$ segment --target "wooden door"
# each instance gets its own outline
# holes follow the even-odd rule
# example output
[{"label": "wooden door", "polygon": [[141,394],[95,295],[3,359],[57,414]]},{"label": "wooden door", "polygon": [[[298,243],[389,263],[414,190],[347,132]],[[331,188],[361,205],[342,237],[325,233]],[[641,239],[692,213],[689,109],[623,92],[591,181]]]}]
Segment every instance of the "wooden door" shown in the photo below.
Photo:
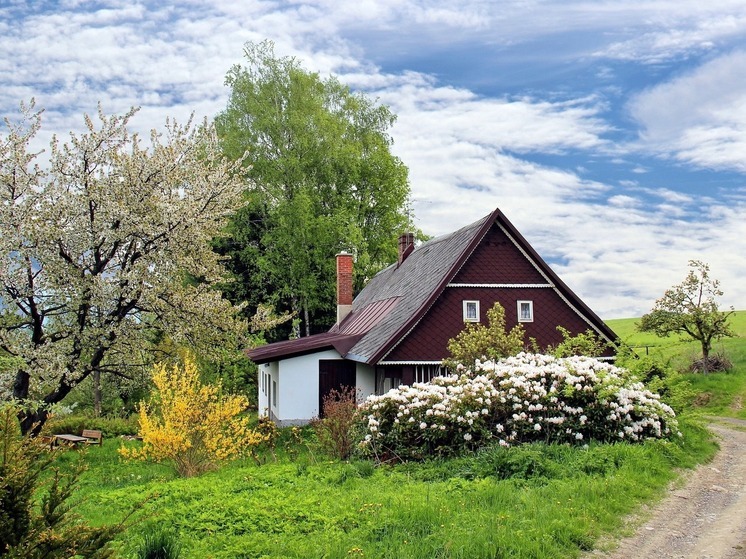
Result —
[{"label": "wooden door", "polygon": [[323,399],[333,390],[341,391],[344,387],[356,388],[356,366],[354,362],[343,360],[319,360],[319,417],[323,417]]}]

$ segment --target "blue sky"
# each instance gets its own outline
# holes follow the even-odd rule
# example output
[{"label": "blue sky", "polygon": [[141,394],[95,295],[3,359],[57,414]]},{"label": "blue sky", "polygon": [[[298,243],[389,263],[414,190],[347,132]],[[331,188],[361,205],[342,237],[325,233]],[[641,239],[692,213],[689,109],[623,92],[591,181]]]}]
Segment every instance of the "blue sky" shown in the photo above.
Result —
[{"label": "blue sky", "polygon": [[83,113],[95,114],[98,101],[107,114],[141,106],[132,126],[140,132],[162,127],[168,116],[184,122],[191,113],[211,118],[226,106],[228,92],[223,83],[227,69],[241,61],[244,42],[272,39],[278,54],[296,56],[308,69],[329,74],[391,106],[399,118],[391,131],[395,152],[409,168],[416,225],[433,236],[464,226],[499,207],[559,274],[603,319],[642,315],[669,286],[684,279],[689,259],[705,260],[722,283],[724,304],[746,309],[746,117],[746,4],[741,0],[675,0],[635,2],[627,0],[530,0],[474,1],[422,0],[208,1],[66,0],[33,2],[6,0],[0,6],[0,114],[13,118],[21,101],[34,97],[45,112],[39,149],[55,134],[62,138],[83,128]]}]

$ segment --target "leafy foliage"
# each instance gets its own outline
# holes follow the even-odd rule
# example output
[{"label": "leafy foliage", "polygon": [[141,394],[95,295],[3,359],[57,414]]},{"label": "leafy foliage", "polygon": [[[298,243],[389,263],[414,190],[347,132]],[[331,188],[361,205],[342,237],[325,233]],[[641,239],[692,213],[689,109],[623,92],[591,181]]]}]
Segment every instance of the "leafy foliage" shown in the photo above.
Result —
[{"label": "leafy foliage", "polygon": [[249,428],[249,419],[245,414],[249,402],[245,396],[221,394],[221,384],[203,385],[200,381],[199,372],[192,357],[186,356],[182,366],[175,364],[169,368],[164,364],[157,364],[153,371],[153,381],[156,389],[153,400],[149,405],[142,401],[139,410],[139,431],[144,443],[140,448],[121,447],[120,452],[125,458],[163,460],[172,460],[179,475],[186,477],[194,476],[215,468],[220,462],[251,454],[257,446],[265,440],[265,436]]},{"label": "leafy foliage", "polygon": [[0,140],[0,350],[21,361],[13,379],[13,397],[42,403],[39,413],[25,414],[22,426],[25,432],[33,423],[42,424],[46,416],[45,406],[62,401],[73,388],[91,376],[110,374],[126,379],[132,370],[148,368],[157,339],[165,333],[177,344],[192,346],[207,354],[215,347],[242,347],[246,325],[236,317],[236,309],[214,288],[226,274],[217,255],[211,250],[211,240],[221,232],[229,214],[239,206],[245,186],[235,174],[241,162],[225,162],[212,126],[167,122],[164,133],[151,133],[148,147],[143,147],[140,138],[126,130],[134,109],[121,116],[106,116],[99,110],[98,123],[85,116],[87,131],[62,144],[55,138],[50,145],[48,170],[35,163],[37,155],[28,151],[30,143],[41,127],[41,112],[35,112],[33,103],[22,107],[23,119],[18,125],[6,120],[9,133]]},{"label": "leafy foliage", "polygon": [[576,357],[559,359],[552,356],[522,353],[496,362],[478,361],[461,376],[436,377],[431,382],[402,386],[381,396],[370,396],[361,408],[361,415],[368,431],[360,446],[364,453],[379,460],[398,459],[420,459],[433,455],[457,454],[495,441],[503,446],[534,441],[581,444],[591,440],[599,441],[640,440],[666,437],[677,432],[675,415],[672,409],[638,382],[629,381],[629,372],[592,358]]},{"label": "leafy foliage", "polygon": [[244,206],[237,212],[225,237],[217,241],[217,249],[228,257],[237,280],[224,288],[233,301],[246,301],[251,313],[263,302],[275,302],[280,309],[293,311],[305,326],[305,333],[327,329],[335,320],[329,309],[334,309],[334,255],[344,249],[355,253],[357,286],[397,258],[396,235],[412,227],[408,211],[409,188],[406,167],[390,151],[392,140],[387,131],[396,118],[388,108],[352,91],[333,77],[323,78],[302,68],[296,58],[276,57],[272,42],[248,43],[244,50],[246,65],[232,67],[225,79],[232,92],[226,109],[215,119],[225,153],[235,161],[245,157],[245,176],[257,188],[249,190]]},{"label": "leafy foliage", "polygon": [[700,342],[702,353],[702,372],[707,373],[709,368],[708,363],[713,341],[725,337],[734,336],[727,321],[734,311],[720,311],[716,299],[724,295],[719,286],[719,281],[710,277],[708,264],[692,259],[689,263],[690,271],[683,282],[667,290],[661,298],[656,301],[652,311],[640,319],[639,330],[653,332],[662,338],[677,332]]},{"label": "leafy foliage", "polygon": [[479,360],[495,360],[519,353],[524,350],[524,342],[525,332],[522,325],[518,324],[509,331],[506,330],[505,311],[501,304],[496,302],[487,312],[487,321],[486,325],[479,323],[470,323],[454,338],[448,341],[447,348],[451,356],[444,361],[444,365],[453,371],[459,370],[459,364],[463,370],[465,364],[473,363]]},{"label": "leafy foliage", "polygon": [[176,535],[171,531],[159,527],[149,526],[145,533],[141,544],[136,553],[136,559],[180,559],[182,547]]},{"label": "leafy foliage", "polygon": [[[97,559],[103,559],[113,556],[113,551],[109,544],[125,525],[90,527],[71,512],[68,502],[73,493],[80,470],[75,470],[68,476],[64,476],[52,467],[54,459],[53,453],[43,447],[39,440],[21,436],[17,418],[18,410],[12,406],[6,405],[0,409],[0,557],[10,559],[66,559],[70,557]],[[45,488],[42,481],[48,478]],[[39,498],[39,507],[34,505]]]},{"label": "leafy foliage", "polygon": [[323,452],[340,460],[345,460],[350,457],[355,447],[354,428],[357,412],[357,390],[353,387],[343,387],[339,390],[333,389],[323,398],[323,419],[316,418],[312,423],[319,444]]},{"label": "leafy foliage", "polygon": [[589,329],[573,336],[570,331],[561,326],[557,326],[557,330],[561,333],[563,340],[553,347],[546,348],[548,353],[558,357],[585,356],[592,357],[598,357],[603,355],[604,350],[608,347],[608,343],[602,340],[593,330]]},{"label": "leafy foliage", "polygon": [[696,394],[687,376],[676,370],[670,363],[656,356],[638,356],[626,348],[617,354],[616,364],[628,370],[631,377],[643,383],[648,389],[657,394],[678,414],[689,410],[695,398]]}]

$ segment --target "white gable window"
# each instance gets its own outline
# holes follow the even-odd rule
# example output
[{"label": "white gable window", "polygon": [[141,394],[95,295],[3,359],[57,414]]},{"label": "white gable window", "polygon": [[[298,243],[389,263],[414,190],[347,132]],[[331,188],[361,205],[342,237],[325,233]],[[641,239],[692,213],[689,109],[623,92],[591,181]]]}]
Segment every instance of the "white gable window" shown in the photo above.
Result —
[{"label": "white gable window", "polygon": [[463,300],[463,318],[464,322],[480,322],[480,312],[479,301],[473,301]]},{"label": "white gable window", "polygon": [[533,309],[533,301],[517,301],[517,306],[518,322],[533,322],[534,318]]}]

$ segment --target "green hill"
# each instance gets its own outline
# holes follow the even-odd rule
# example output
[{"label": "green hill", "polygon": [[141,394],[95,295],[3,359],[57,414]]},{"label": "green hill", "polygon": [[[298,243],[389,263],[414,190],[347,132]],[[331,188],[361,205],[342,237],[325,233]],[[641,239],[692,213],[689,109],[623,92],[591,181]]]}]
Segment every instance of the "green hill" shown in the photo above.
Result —
[{"label": "green hill", "polygon": [[[746,420],[746,411],[743,404],[746,399],[746,311],[736,311],[729,322],[736,336],[717,341],[713,346],[713,352],[725,355],[734,364],[728,373],[694,374],[686,376],[698,394],[694,405],[703,413],[741,418]],[[691,361],[702,354],[699,342],[676,336],[661,338],[651,333],[638,332],[636,328],[639,318],[609,320],[605,322],[618,335],[619,339],[634,349],[637,354],[658,357],[672,364],[677,370],[686,371]]]}]

